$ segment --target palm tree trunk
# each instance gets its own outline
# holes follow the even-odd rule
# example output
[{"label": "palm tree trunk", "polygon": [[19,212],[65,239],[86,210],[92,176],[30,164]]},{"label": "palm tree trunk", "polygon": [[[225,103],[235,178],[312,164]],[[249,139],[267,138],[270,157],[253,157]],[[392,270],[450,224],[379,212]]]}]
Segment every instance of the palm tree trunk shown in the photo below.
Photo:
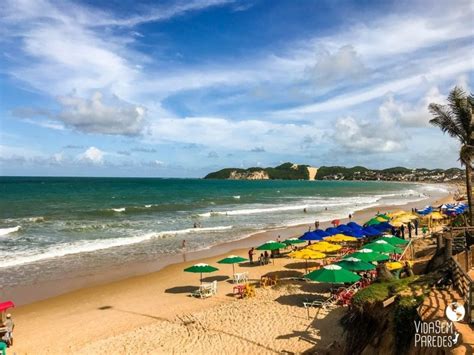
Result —
[{"label": "palm tree trunk", "polygon": [[474,225],[473,222],[473,211],[472,190],[472,167],[470,161],[466,166],[466,191],[469,208],[469,213],[468,217],[469,223],[472,227]]}]

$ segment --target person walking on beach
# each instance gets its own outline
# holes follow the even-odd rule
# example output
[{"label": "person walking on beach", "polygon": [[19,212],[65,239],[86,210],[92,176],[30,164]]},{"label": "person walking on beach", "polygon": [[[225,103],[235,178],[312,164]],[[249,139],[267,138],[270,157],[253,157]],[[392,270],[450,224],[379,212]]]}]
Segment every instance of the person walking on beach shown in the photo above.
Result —
[{"label": "person walking on beach", "polygon": [[183,252],[185,250],[186,246],[186,242],[184,239],[182,242],[182,247],[181,245]]},{"label": "person walking on beach", "polygon": [[350,215],[348,216],[350,221],[352,218],[352,214],[348,214]]},{"label": "person walking on beach", "polygon": [[418,236],[418,227],[419,223],[417,218],[414,222],[415,231],[415,235]]},{"label": "person walking on beach", "polygon": [[315,229],[318,229],[320,225],[320,223],[317,219],[315,222]]},{"label": "person walking on beach", "polygon": [[254,249],[253,247],[249,250],[248,254],[250,262],[250,264],[253,264],[253,257],[254,253]]},{"label": "person walking on beach", "polygon": [[13,345],[13,330],[15,326],[11,316],[11,314],[7,314],[6,317],[6,321],[4,324],[6,331],[5,335],[0,339],[6,342],[6,343],[9,347]]},{"label": "person walking on beach", "polygon": [[413,238],[412,237],[412,232],[413,226],[411,222],[410,221],[407,225],[409,235],[409,239]]},{"label": "person walking on beach", "polygon": [[401,232],[401,235],[402,239],[405,239],[405,225],[402,224],[400,228]]}]

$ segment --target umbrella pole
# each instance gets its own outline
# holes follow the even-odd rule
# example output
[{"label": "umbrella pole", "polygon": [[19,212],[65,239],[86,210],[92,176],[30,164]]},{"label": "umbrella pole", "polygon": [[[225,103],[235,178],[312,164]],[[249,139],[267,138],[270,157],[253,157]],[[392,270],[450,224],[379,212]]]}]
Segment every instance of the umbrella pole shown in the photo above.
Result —
[{"label": "umbrella pole", "polygon": [[202,286],[202,271],[200,274],[200,282]]},{"label": "umbrella pole", "polygon": [[235,274],[235,266],[236,265],[232,264],[233,270],[233,274]]}]

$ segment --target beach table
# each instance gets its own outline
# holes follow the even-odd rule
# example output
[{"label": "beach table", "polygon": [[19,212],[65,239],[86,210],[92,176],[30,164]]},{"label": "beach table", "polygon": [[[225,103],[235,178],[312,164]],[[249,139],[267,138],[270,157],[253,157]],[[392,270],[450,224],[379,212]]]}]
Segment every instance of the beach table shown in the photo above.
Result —
[{"label": "beach table", "polygon": [[240,283],[247,282],[248,280],[248,272],[244,272],[240,273],[235,273],[233,276],[234,283]]}]

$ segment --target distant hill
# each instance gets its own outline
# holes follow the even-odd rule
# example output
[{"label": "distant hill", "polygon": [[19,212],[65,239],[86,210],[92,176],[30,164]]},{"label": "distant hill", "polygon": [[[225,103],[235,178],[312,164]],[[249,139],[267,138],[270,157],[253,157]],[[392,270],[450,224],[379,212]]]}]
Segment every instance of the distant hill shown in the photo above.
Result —
[{"label": "distant hill", "polygon": [[310,180],[309,165],[299,165],[288,162],[275,167],[262,168],[258,167],[252,167],[247,169],[229,168],[223,169],[216,172],[212,172],[205,176],[205,179],[221,179],[244,180]]},{"label": "distant hill", "polygon": [[228,168],[213,172],[205,176],[205,179],[257,180],[347,180],[356,180],[411,181],[442,182],[460,180],[464,178],[464,172],[462,169],[452,168],[446,170],[440,169],[411,169],[403,167],[396,167],[379,170],[371,169],[361,166],[357,166],[349,168],[340,166],[322,166],[318,168],[312,167],[308,165],[299,165],[288,162],[273,168],[273,167],[262,168],[260,167],[254,167],[246,169],[232,168]]}]

